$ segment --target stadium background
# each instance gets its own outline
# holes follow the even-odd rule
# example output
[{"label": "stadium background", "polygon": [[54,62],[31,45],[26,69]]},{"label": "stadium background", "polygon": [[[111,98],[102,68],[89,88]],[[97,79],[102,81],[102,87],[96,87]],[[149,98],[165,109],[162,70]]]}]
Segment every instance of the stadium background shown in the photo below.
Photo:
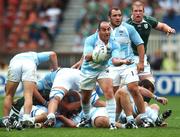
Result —
[{"label": "stadium background", "polygon": [[[4,87],[7,68],[10,59],[17,53],[27,51],[38,51],[36,52],[51,50],[55,51],[58,55],[59,65],[62,67],[69,67],[79,60],[82,54],[84,38],[96,31],[98,20],[107,19],[107,14],[110,7],[115,6],[119,6],[123,13],[123,19],[124,21],[130,16],[132,0],[0,0],[0,77],[0,95],[4,94]],[[153,30],[149,40],[148,53],[149,61],[152,67],[156,81],[156,94],[163,95],[180,95],[180,55],[178,52],[180,48],[180,0],[144,0],[145,6],[145,14],[156,17],[160,21],[164,22],[176,29],[176,35],[167,37],[167,35]],[[42,64],[39,69],[48,70],[46,64]],[[40,73],[40,77],[42,77],[44,73]]]}]

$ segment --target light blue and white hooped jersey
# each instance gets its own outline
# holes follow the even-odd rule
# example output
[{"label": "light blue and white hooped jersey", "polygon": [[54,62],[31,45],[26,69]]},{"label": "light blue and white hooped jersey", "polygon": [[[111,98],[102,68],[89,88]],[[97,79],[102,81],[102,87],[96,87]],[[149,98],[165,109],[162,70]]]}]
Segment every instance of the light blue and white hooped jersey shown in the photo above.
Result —
[{"label": "light blue and white hooped jersey", "polygon": [[38,52],[40,53],[32,52],[23,52],[25,53],[21,53],[14,56],[12,60],[16,59],[19,60],[23,60],[21,61],[25,60],[29,60],[33,61],[36,65],[37,66],[42,63],[48,61],[50,58],[51,52]]},{"label": "light blue and white hooped jersey", "polygon": [[120,47],[119,50],[120,48],[120,57],[124,59],[133,59],[134,54],[131,46],[131,43],[133,43],[137,46],[144,43],[140,36],[133,26],[128,24],[124,22],[122,22],[122,24],[114,29],[113,31],[112,29],[111,37],[116,40],[116,41]]},{"label": "light blue and white hooped jersey", "polygon": [[37,84],[38,90],[42,92],[43,90],[43,92],[47,92],[49,89],[49,93],[52,90],[54,82],[55,83],[57,84],[55,85],[59,85],[59,87],[61,86],[67,89],[67,90],[71,90],[70,89],[79,91],[79,85],[80,81],[79,83],[81,77],[80,72],[81,71],[77,69],[67,68],[60,68],[55,71],[47,73],[44,78],[38,81]]},{"label": "light blue and white hooped jersey", "polygon": [[84,58],[83,63],[81,67],[81,71],[84,73],[96,73],[100,72],[104,70],[108,67],[108,62],[111,57],[119,57],[119,48],[118,50],[119,46],[115,43],[115,40],[111,39],[109,41],[107,45],[105,45],[105,44],[99,37],[98,32],[96,32],[96,33],[92,35],[87,38],[86,38],[84,47],[83,56],[85,57],[88,53],[92,53],[94,48],[97,46],[107,46],[107,54],[108,54],[105,61],[104,62],[96,63],[92,61],[87,62]]},{"label": "light blue and white hooped jersey", "polygon": [[45,77],[41,79],[37,82],[37,86],[39,91],[48,90],[50,91],[53,83],[54,81],[54,79],[56,75],[59,70],[58,68],[56,71],[52,71],[48,73],[44,76]]}]

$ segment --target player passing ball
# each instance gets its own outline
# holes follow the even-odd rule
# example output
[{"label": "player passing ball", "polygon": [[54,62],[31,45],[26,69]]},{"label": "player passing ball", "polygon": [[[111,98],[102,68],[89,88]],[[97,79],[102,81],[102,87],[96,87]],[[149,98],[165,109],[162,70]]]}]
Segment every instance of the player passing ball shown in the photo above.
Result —
[{"label": "player passing ball", "polygon": [[84,47],[83,56],[83,62],[81,68],[82,80],[81,78],[80,88],[82,92],[82,108],[84,112],[85,116],[82,120],[78,125],[79,127],[84,126],[89,123],[90,116],[89,118],[90,106],[90,96],[92,91],[95,87],[97,82],[103,91],[106,99],[106,108],[109,118],[109,128],[111,129],[115,129],[115,112],[116,108],[113,90],[112,81],[112,80],[109,75],[108,67],[108,63],[109,59],[112,59],[112,63],[117,66],[120,65],[124,64],[128,64],[131,62],[128,60],[122,60],[120,57],[119,50],[119,46],[115,43],[113,39],[110,38],[111,27],[108,21],[101,21],[98,26],[98,31],[92,35],[87,38],[86,38]]}]

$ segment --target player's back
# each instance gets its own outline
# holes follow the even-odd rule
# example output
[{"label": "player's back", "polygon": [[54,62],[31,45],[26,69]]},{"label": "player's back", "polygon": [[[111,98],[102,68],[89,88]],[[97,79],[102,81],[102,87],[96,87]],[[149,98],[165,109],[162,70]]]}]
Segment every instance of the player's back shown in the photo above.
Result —
[{"label": "player's back", "polygon": [[63,68],[59,70],[56,75],[54,81],[53,86],[52,88],[57,86],[59,87],[63,87],[67,90],[71,90],[70,89],[79,91],[79,86],[81,77],[80,72],[80,70],[71,68]]},{"label": "player's back", "polygon": [[12,60],[11,61],[17,60],[15,61],[22,61],[23,63],[23,60],[27,60],[31,61],[36,64],[37,67],[38,65],[49,60],[51,55],[53,52],[49,51],[45,52],[38,52],[40,53],[34,52],[28,52],[20,53],[14,56]]}]

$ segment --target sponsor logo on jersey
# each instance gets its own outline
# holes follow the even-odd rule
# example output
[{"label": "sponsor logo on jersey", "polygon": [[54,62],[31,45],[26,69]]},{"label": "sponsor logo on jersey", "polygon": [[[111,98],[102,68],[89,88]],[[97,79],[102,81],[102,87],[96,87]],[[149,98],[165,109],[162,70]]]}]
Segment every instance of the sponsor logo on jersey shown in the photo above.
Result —
[{"label": "sponsor logo on jersey", "polygon": [[144,28],[147,29],[148,29],[148,24],[144,24]]}]

